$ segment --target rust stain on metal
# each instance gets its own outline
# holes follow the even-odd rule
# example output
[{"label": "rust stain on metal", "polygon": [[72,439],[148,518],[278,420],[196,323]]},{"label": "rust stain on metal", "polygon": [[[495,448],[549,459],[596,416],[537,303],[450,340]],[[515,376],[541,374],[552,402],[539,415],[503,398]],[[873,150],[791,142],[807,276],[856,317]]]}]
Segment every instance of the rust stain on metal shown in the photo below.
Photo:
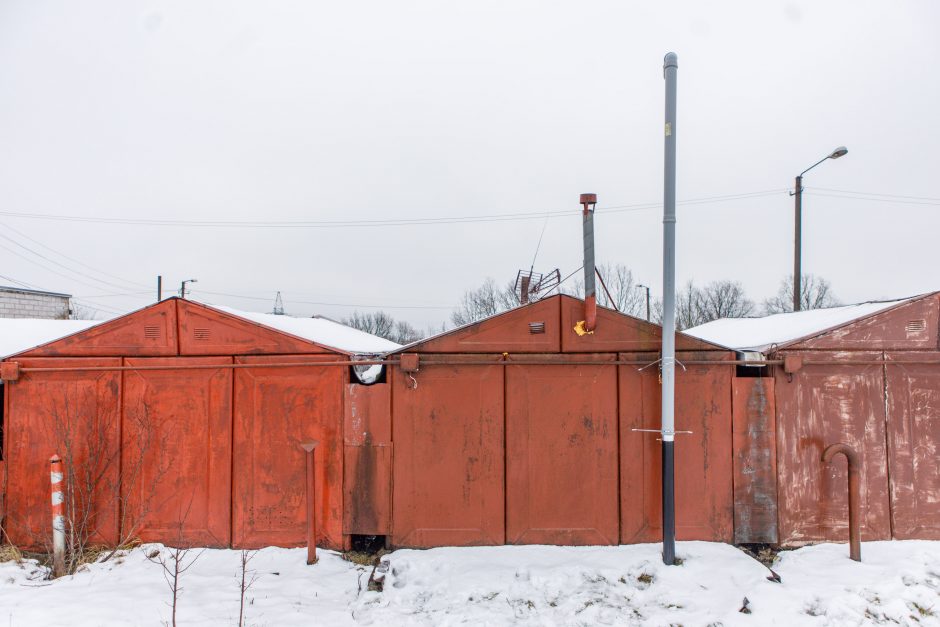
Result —
[{"label": "rust stain on metal", "polygon": [[778,539],[777,526],[777,492],[775,430],[774,378],[732,378],[732,389],[734,488],[734,542],[739,543],[776,543]]}]

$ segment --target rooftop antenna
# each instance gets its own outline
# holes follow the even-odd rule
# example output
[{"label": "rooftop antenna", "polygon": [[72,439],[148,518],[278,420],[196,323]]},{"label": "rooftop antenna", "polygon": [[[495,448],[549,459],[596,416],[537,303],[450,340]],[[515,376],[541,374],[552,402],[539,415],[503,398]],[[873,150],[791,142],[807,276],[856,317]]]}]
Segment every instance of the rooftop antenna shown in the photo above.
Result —
[{"label": "rooftop antenna", "polygon": [[272,314],[277,315],[285,315],[282,299],[280,290],[276,295],[275,303],[273,309]]},{"label": "rooftop antenna", "polygon": [[529,271],[518,270],[514,288],[514,292],[518,295],[519,303],[523,305],[527,304],[532,300],[538,300],[539,294],[552,289],[560,283],[560,271],[555,269],[546,274],[534,272],[534,267],[548,222],[546,217],[537,245]]}]

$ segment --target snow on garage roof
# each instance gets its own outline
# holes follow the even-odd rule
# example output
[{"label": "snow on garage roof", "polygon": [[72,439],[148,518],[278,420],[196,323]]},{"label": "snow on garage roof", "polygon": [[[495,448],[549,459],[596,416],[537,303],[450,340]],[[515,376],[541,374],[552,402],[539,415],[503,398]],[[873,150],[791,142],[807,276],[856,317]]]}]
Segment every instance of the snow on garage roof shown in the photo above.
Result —
[{"label": "snow on garage roof", "polygon": [[225,313],[251,321],[281,332],[314,342],[318,344],[352,354],[380,354],[398,349],[402,346],[391,341],[322,317],[305,318],[237,310],[229,307],[205,303],[210,307]]},{"label": "snow on garage roof", "polygon": [[0,358],[7,357],[62,338],[100,324],[106,320],[69,320],[47,319],[17,318],[0,318]]},{"label": "snow on garage roof", "polygon": [[909,301],[914,297],[897,300],[878,301],[814,310],[776,314],[758,318],[723,318],[683,331],[688,335],[737,350],[764,352],[773,345],[781,345],[804,338],[816,335],[825,331],[888,309]]}]

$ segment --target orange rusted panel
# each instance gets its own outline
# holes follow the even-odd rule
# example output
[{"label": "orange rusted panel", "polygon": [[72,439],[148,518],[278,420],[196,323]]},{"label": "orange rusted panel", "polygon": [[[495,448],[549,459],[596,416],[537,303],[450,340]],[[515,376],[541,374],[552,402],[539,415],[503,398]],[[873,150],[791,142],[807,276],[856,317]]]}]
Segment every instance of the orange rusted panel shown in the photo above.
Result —
[{"label": "orange rusted panel", "polygon": [[378,445],[345,445],[344,466],[345,470],[344,493],[345,499],[343,532],[348,535],[388,535],[391,527],[391,492],[392,448],[390,444]]},{"label": "orange rusted panel", "polygon": [[935,365],[887,365],[888,429],[888,455],[891,490],[891,508],[894,537],[898,539],[923,539],[940,540],[940,464],[937,457],[940,450],[940,365],[940,353],[888,353],[888,361],[922,360],[931,359],[935,361]]},{"label": "orange rusted panel", "polygon": [[938,326],[940,326],[940,294],[931,294],[913,301],[821,333],[816,337],[786,345],[788,349],[837,350],[889,350],[922,349],[933,350],[937,349]]},{"label": "orange rusted panel", "polygon": [[[5,530],[14,544],[22,548],[45,549],[50,543],[49,458],[56,453],[66,462],[67,483],[74,487],[74,506],[66,515],[77,524],[89,530],[91,543],[114,543],[118,540],[119,478],[120,463],[119,454],[121,380],[119,371],[76,371],[47,373],[23,373],[17,382],[5,384],[7,408],[4,433],[4,456],[7,473]],[[28,358],[19,360],[23,367],[121,366],[121,359],[91,358],[58,359]]]},{"label": "orange rusted panel", "polygon": [[473,355],[472,360],[492,359],[492,365],[435,365],[422,363],[420,372],[415,374],[416,388],[408,375],[391,367],[392,387],[394,461],[392,545],[398,546],[425,547],[455,545],[499,545],[504,543],[504,419],[503,368],[498,357]]},{"label": "orange rusted panel", "polygon": [[[731,384],[733,366],[691,365],[676,367],[676,430],[692,431],[692,434],[677,434],[675,445],[676,475],[676,533],[679,540],[702,540],[730,542],[733,536],[732,437]],[[653,542],[661,539],[661,446],[658,433],[634,432],[633,428],[660,430],[661,394],[658,369],[655,365],[641,370],[634,366],[620,366],[621,534],[622,543]],[[677,353],[678,361],[720,358],[716,353]],[[622,354],[622,360],[641,360],[650,355]],[[723,359],[732,359],[733,353],[724,353]]]},{"label": "orange rusted panel", "polygon": [[619,543],[618,493],[617,368],[613,363],[615,355],[588,355],[539,355],[532,358],[552,362],[574,358],[587,361],[597,361],[597,365],[512,365],[509,361],[506,370],[506,542],[516,544],[601,545]]},{"label": "orange rusted panel", "polygon": [[[777,369],[775,376],[778,485],[778,511],[779,541],[784,544],[830,540],[843,540],[848,537],[847,469],[844,463],[825,464],[820,460],[824,447],[841,441],[855,449],[861,461],[861,531],[864,540],[890,539],[883,368],[879,365],[814,365],[807,363],[802,369],[789,375]],[[845,353],[814,352],[812,360],[852,359],[857,360],[879,360],[882,354],[871,352]]]},{"label": "orange rusted panel", "polygon": [[560,348],[560,296],[554,296],[503,313],[457,329],[408,348],[408,353],[489,353],[518,352],[533,353],[558,352]]},{"label": "orange rusted panel", "polygon": [[[122,447],[122,493],[128,502],[124,528],[136,528],[142,541],[181,542],[204,546],[229,547],[231,526],[232,410],[232,368],[219,367],[210,369],[125,371],[124,376]],[[206,357],[202,358],[130,358],[123,360],[126,366],[170,365],[175,366],[208,365],[226,366],[232,363],[231,357]]]},{"label": "orange rusted panel", "polygon": [[[255,548],[268,545],[300,546],[306,543],[305,479],[305,456],[299,443],[309,440],[319,440],[315,453],[317,528],[320,546],[343,549],[343,450],[342,446],[343,390],[347,368],[340,366],[299,366],[287,368],[249,368],[236,370],[235,382],[234,437],[233,516],[233,545],[238,548]],[[271,356],[237,357],[236,364],[252,364],[332,361],[336,356],[281,355]]]},{"label": "orange rusted panel", "polygon": [[[561,319],[561,332],[562,352],[570,353],[599,352],[658,352],[661,348],[661,326],[602,307],[597,309],[597,324],[593,334],[578,335],[574,328],[577,322],[584,320],[584,301],[567,295],[560,295]],[[677,333],[676,345],[679,350],[714,350],[718,347],[693,337]]]},{"label": "orange rusted panel", "polygon": [[732,405],[733,423],[734,515],[734,543],[774,543],[778,542],[777,525],[776,442],[775,423],[774,379],[770,377],[757,378],[732,378],[733,401]]},{"label": "orange rusted panel", "polygon": [[249,355],[283,353],[297,353],[301,354],[334,352],[314,343],[214,309],[194,302],[177,299],[179,314],[180,355]]},{"label": "orange rusted panel", "polygon": [[385,445],[391,443],[391,386],[387,383],[368,385],[350,383],[345,386],[344,429],[344,440],[347,445],[363,445],[376,444]]},{"label": "orange rusted panel", "polygon": [[387,383],[367,385],[351,383],[346,385],[344,438],[346,443],[344,462],[345,473],[344,488],[344,533],[348,535],[388,535],[390,528],[392,456],[391,436],[391,385]]},{"label": "orange rusted panel", "polygon": [[23,356],[37,357],[110,356],[169,356],[178,355],[175,299],[170,299],[131,313],[25,352]]}]

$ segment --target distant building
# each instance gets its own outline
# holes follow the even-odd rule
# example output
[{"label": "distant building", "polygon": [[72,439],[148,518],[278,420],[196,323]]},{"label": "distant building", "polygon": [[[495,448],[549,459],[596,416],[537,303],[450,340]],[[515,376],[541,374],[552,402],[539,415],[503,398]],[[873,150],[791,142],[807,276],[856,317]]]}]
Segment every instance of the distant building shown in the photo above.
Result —
[{"label": "distant building", "polygon": [[65,294],[11,287],[0,286],[0,318],[68,319],[70,314],[70,301],[71,295]]}]

